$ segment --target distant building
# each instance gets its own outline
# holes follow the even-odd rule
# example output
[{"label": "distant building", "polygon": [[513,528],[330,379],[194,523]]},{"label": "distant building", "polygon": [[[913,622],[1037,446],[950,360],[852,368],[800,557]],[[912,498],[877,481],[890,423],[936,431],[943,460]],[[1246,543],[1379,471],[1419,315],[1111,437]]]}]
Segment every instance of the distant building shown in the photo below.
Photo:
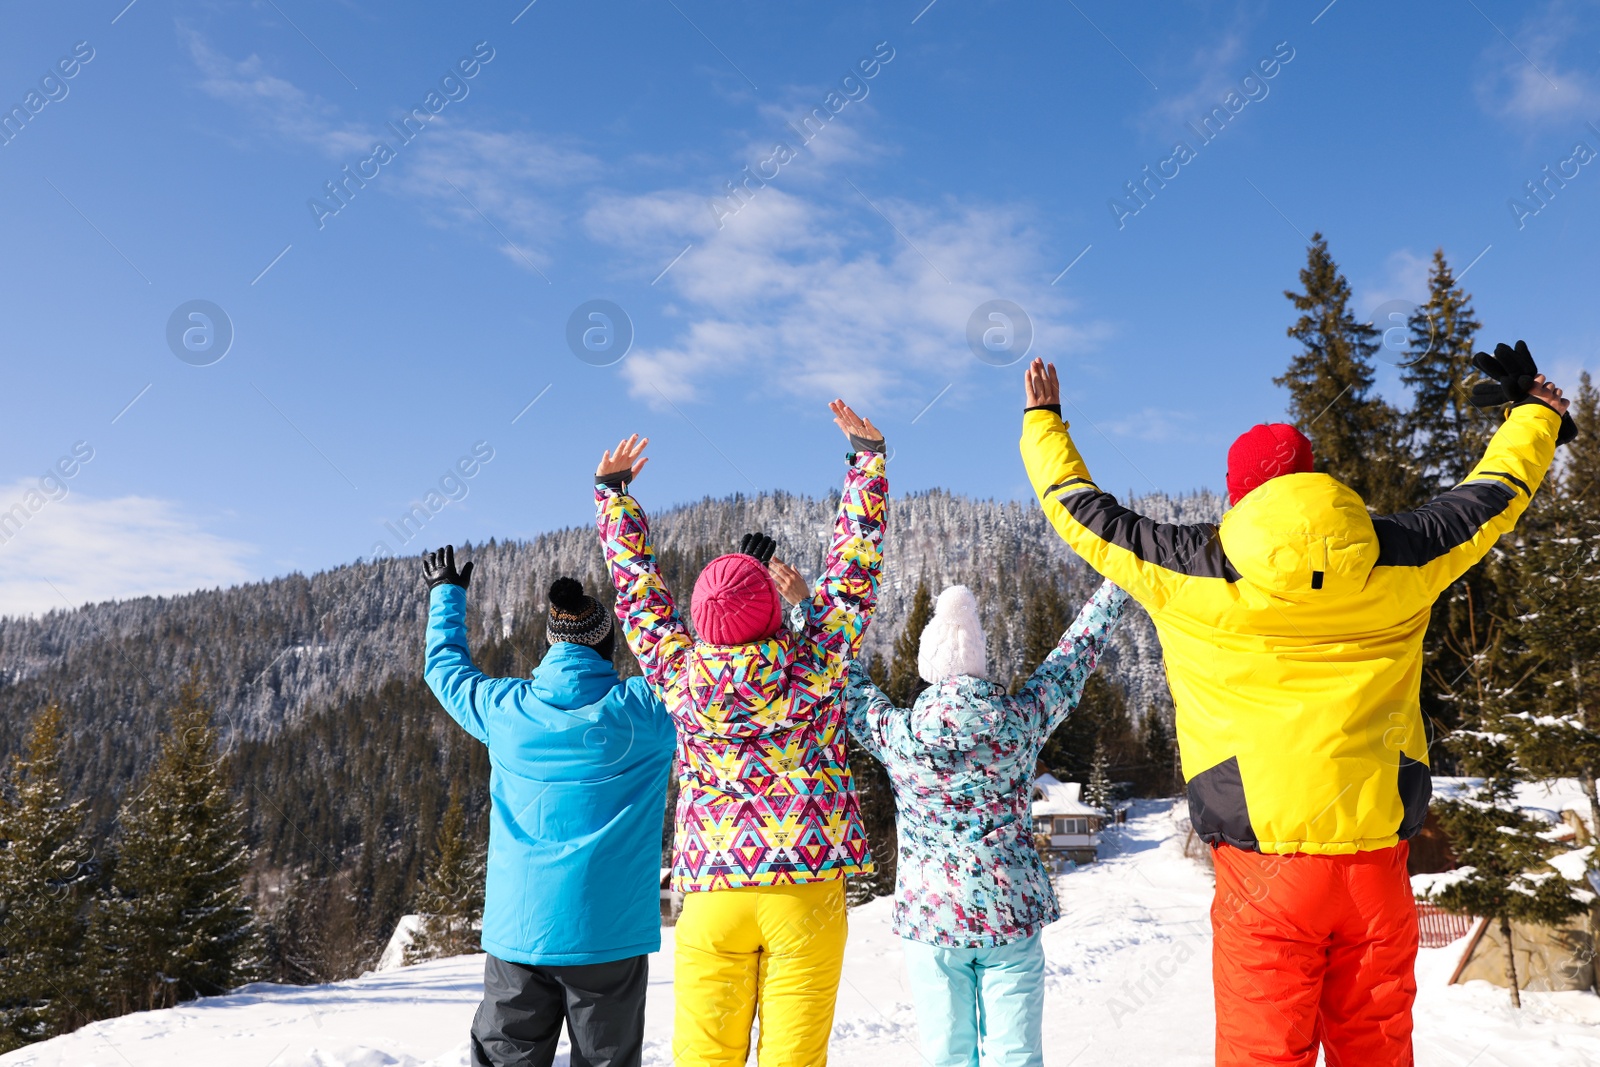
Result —
[{"label": "distant building", "polygon": [[1085,865],[1096,861],[1101,840],[1100,832],[1109,820],[1105,810],[1085,804],[1081,799],[1082,783],[1065,783],[1046,773],[1035,780],[1031,810],[1034,822],[1034,839],[1047,868],[1058,872],[1072,865]]}]

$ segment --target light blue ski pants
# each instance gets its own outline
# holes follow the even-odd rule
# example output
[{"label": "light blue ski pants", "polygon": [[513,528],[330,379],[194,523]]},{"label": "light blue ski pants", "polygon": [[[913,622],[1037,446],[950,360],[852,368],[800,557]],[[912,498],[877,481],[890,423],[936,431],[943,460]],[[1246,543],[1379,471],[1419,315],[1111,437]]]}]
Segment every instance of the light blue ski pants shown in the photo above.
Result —
[{"label": "light blue ski pants", "polygon": [[1042,1067],[1042,1025],[1045,959],[1039,932],[1023,940],[989,948],[949,948],[902,940],[924,1058],[931,1067]]}]

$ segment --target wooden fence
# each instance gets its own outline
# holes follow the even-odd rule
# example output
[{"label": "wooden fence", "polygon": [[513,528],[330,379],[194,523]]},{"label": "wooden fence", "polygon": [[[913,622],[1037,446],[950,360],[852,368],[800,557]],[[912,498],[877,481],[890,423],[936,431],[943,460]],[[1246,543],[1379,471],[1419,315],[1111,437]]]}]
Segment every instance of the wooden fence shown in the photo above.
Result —
[{"label": "wooden fence", "polygon": [[1434,905],[1418,902],[1417,907],[1421,948],[1437,948],[1445,946],[1470,934],[1476,920],[1470,916],[1446,911]]}]

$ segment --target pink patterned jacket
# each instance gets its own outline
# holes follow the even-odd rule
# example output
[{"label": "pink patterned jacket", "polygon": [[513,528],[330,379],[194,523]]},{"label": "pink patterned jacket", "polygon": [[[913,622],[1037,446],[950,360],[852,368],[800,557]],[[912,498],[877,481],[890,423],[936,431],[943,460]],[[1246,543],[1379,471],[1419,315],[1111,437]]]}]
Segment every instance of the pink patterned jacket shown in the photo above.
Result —
[{"label": "pink patterned jacket", "polygon": [[629,492],[602,487],[596,489],[597,520],[604,554],[617,592],[616,612],[629,647],[678,726],[679,795],[675,814],[674,885],[685,892],[829,880],[873,870],[846,755],[846,735],[839,696],[849,665],[856,656],[877,597],[887,490],[884,455],[862,450],[851,457],[825,567],[816,584],[803,633],[784,629],[764,642],[720,647],[694,641],[658,571],[644,511]]}]

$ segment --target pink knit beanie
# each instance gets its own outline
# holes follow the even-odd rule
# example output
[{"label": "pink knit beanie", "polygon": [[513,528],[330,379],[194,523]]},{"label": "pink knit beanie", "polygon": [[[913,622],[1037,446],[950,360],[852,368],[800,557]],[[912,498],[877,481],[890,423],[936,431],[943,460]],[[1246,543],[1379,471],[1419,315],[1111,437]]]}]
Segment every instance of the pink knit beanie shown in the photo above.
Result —
[{"label": "pink knit beanie", "polygon": [[697,578],[692,595],[691,614],[699,640],[716,645],[736,645],[762,641],[775,635],[781,626],[782,612],[780,597],[775,582],[765,566],[749,554],[737,553],[718,557],[709,562]]}]

